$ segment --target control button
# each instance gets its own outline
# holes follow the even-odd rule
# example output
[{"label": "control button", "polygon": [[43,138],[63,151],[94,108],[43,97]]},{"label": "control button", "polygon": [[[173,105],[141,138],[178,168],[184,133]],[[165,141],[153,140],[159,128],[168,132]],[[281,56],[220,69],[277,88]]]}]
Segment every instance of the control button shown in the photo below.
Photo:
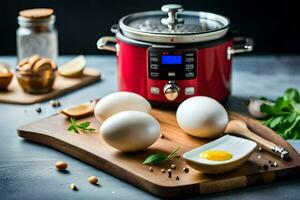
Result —
[{"label": "control button", "polygon": [[191,70],[194,69],[194,64],[186,64],[185,66],[187,70]]},{"label": "control button", "polygon": [[194,57],[187,57],[185,60],[185,61],[190,63],[193,62],[194,62]]},{"label": "control button", "polygon": [[152,77],[158,77],[159,74],[156,72],[151,72],[150,75]]},{"label": "control button", "polygon": [[158,62],[158,57],[150,57],[150,61],[153,62]]},{"label": "control button", "polygon": [[156,95],[158,95],[160,91],[158,87],[151,87],[150,89],[150,93]]},{"label": "control button", "polygon": [[191,55],[191,57],[194,56],[194,53],[185,53],[187,54],[185,55],[190,57]]},{"label": "control button", "polygon": [[167,100],[172,101],[173,101],[179,96],[180,90],[179,86],[174,82],[176,81],[169,81],[164,87],[164,93]]},{"label": "control button", "polygon": [[194,72],[189,72],[185,74],[186,78],[190,78],[194,77]]},{"label": "control button", "polygon": [[175,75],[176,77],[176,73],[174,72],[168,72],[168,76],[174,77]]},{"label": "control button", "polygon": [[151,64],[150,67],[151,69],[156,70],[158,69],[158,64]]},{"label": "control button", "polygon": [[185,95],[194,95],[195,93],[195,88],[193,87],[186,87],[185,90]]}]

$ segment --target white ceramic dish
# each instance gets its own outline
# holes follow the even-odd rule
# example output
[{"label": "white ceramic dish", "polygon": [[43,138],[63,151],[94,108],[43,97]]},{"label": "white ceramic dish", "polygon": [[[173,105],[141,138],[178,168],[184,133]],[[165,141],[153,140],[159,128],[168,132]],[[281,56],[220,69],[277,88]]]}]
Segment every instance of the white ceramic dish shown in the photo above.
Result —
[{"label": "white ceramic dish", "polygon": [[[199,147],[192,150],[183,154],[183,157],[188,165],[197,170],[205,173],[214,174],[219,174],[234,170],[240,166],[246,161],[247,161],[251,154],[253,152],[257,145],[255,142],[242,138],[229,135],[225,135],[225,136]],[[230,152],[232,154],[232,158],[228,160],[224,161],[215,161],[209,160],[202,158],[198,155],[202,152],[208,150],[222,150]]]}]

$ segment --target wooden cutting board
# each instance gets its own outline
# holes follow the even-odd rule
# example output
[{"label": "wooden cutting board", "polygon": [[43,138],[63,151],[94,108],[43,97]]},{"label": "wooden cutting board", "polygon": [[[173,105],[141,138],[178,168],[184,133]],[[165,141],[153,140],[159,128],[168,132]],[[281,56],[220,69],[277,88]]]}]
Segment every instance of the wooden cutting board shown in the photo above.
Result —
[{"label": "wooden cutting board", "polygon": [[0,102],[6,103],[19,104],[32,104],[57,97],[66,93],[73,91],[77,89],[95,82],[101,79],[101,74],[97,69],[91,68],[86,68],[84,71],[82,76],[74,78],[69,78],[58,75],[57,74],[54,84],[52,92],[41,94],[33,94],[25,93],[17,81],[15,76],[9,86],[7,91],[0,91]]},{"label": "wooden cutting board", "polygon": [[[66,117],[62,114],[57,114],[33,123],[23,126],[18,129],[19,136],[32,141],[46,145],[72,156],[97,168],[107,172],[119,178],[151,193],[161,197],[173,197],[193,195],[199,195],[224,191],[255,185],[268,183],[294,177],[300,175],[300,157],[294,149],[284,140],[270,129],[262,125],[258,122],[249,118],[236,113],[230,113],[230,118],[244,120],[248,124],[249,128],[259,135],[288,149],[291,157],[291,161],[283,161],[267,152],[256,150],[244,165],[232,172],[221,175],[207,175],[191,168],[189,173],[184,173],[182,169],[186,164],[182,158],[177,159],[173,161],[177,167],[173,172],[170,179],[167,174],[160,173],[162,168],[169,169],[172,162],[166,162],[158,166],[153,166],[154,171],[150,173],[148,165],[141,164],[145,158],[151,154],[158,151],[168,153],[176,147],[180,146],[179,155],[210,141],[208,140],[199,139],[188,135],[181,130],[177,125],[174,111],[169,111],[153,109],[151,114],[161,123],[161,131],[166,138],[159,138],[157,142],[148,149],[144,151],[136,153],[123,153],[116,150],[106,144],[102,139],[98,131],[100,125],[92,115],[79,121],[91,121],[91,126],[96,128],[96,133],[88,133],[72,134],[67,131],[69,123]],[[270,167],[269,161],[276,161],[279,167]],[[258,168],[265,164],[269,166],[268,170]],[[179,180],[176,180],[176,176],[179,176]],[[260,160],[257,155],[261,155]]]}]

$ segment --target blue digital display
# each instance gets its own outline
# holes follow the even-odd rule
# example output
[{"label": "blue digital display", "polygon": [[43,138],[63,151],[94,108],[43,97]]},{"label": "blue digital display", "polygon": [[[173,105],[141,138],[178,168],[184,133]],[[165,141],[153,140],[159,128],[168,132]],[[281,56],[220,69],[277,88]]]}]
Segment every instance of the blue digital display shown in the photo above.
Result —
[{"label": "blue digital display", "polygon": [[182,64],[182,56],[178,55],[163,55],[162,58],[162,64]]}]

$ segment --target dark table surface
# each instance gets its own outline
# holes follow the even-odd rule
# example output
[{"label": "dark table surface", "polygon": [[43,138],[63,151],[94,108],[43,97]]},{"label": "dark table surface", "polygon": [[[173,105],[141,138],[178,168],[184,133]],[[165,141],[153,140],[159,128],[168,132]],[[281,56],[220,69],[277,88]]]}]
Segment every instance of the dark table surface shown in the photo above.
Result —
[{"label": "dark table surface", "polygon": [[[59,108],[52,108],[47,101],[42,103],[33,105],[13,105],[0,103],[0,199],[131,199],[155,199],[156,197],[114,177],[108,174],[55,150],[23,140],[17,136],[16,128],[20,126],[56,113]],[[250,56],[246,57],[236,57],[234,61],[233,80],[232,79],[233,90],[227,106],[229,109],[245,113],[244,101],[252,96],[265,96],[271,99],[282,94],[287,87],[294,87],[300,90],[300,56]],[[64,108],[96,98],[101,97],[117,90],[116,62],[114,56],[87,56],[88,66],[100,68],[104,77],[102,81],[58,98]],[[300,176],[292,180],[226,192],[203,196],[206,199],[300,199],[299,191],[300,187]],[[69,163],[70,169],[70,174],[63,174],[56,171],[54,165],[57,160],[63,160]],[[86,180],[91,175],[100,176],[100,187],[90,185]],[[16,63],[15,57],[6,57],[0,56],[0,60],[8,63],[13,67]],[[75,182],[80,190],[76,193],[69,189],[69,184]],[[300,153],[300,140],[289,141]],[[62,63],[72,57],[62,56],[58,62]],[[42,113],[38,114],[35,110],[39,105],[42,109]]]}]

